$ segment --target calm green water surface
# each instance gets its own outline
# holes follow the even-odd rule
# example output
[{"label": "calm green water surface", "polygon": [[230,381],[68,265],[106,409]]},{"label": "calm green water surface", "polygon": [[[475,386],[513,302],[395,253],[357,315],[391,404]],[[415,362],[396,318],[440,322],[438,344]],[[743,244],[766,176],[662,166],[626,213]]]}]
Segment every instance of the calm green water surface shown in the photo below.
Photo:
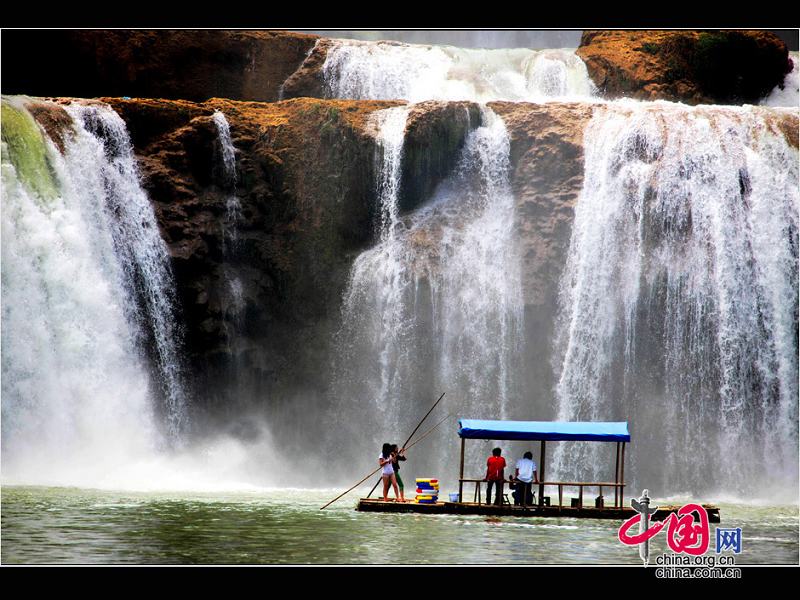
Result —
[{"label": "calm green water surface", "polygon": [[[501,518],[362,513],[354,511],[357,494],[352,494],[322,512],[318,509],[338,492],[285,490],[254,493],[218,494],[164,494],[102,491],[81,489],[3,486],[2,493],[2,563],[7,564],[61,563],[212,564],[419,564],[640,564],[636,548],[625,547],[616,539],[620,522],[571,519]],[[736,564],[798,564],[798,506],[747,506],[722,504],[722,526],[743,528],[743,552],[737,557]],[[667,550],[663,532],[651,541],[653,557]]]}]

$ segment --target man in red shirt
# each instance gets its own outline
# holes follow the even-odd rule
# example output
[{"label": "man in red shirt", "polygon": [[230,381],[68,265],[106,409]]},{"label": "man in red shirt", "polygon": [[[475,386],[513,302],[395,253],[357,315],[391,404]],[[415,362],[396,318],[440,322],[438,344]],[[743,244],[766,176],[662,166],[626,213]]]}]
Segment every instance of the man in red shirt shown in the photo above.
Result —
[{"label": "man in red shirt", "polygon": [[491,455],[487,461],[487,472],[484,480],[488,481],[486,493],[487,504],[491,504],[491,492],[493,484],[496,488],[496,497],[495,504],[502,505],[502,500],[504,477],[504,470],[506,466],[506,461],[501,455],[501,448],[494,448]]}]

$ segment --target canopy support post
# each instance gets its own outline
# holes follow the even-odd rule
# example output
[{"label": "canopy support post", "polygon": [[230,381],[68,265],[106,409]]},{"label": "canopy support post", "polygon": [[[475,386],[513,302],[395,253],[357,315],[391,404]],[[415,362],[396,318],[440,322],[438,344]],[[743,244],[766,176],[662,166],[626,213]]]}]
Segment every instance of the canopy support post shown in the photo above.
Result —
[{"label": "canopy support post", "polygon": [[[615,474],[615,484],[616,484],[619,484],[620,455],[620,442],[616,442],[616,451]],[[616,509],[619,505],[619,495],[620,490],[618,486],[619,485],[615,485],[615,493],[614,506]]]},{"label": "canopy support post", "polygon": [[620,506],[624,506],[624,469],[625,449],[626,443],[622,442],[621,458],[620,469],[620,479],[619,483],[622,484],[620,488]]},{"label": "canopy support post", "polygon": [[546,443],[545,440],[541,440],[540,444],[540,448],[539,481],[540,481],[539,488],[539,505],[543,506],[544,501],[543,496],[544,487],[543,483],[545,480],[545,447]]},{"label": "canopy support post", "polygon": [[459,479],[459,492],[458,501],[463,503],[463,486],[464,470],[465,448],[465,438],[462,438],[461,441],[460,466]]}]

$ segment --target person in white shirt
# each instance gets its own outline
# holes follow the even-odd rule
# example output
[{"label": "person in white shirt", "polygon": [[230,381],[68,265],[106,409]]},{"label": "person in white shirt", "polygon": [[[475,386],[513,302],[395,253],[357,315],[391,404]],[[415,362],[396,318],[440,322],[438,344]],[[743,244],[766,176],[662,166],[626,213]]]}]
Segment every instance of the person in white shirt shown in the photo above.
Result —
[{"label": "person in white shirt", "polygon": [[536,464],[532,459],[532,453],[529,451],[524,453],[523,458],[518,460],[516,464],[515,479],[517,483],[515,498],[515,504],[521,504],[528,505],[533,503],[532,490],[532,483],[538,483],[538,477],[536,468]]}]

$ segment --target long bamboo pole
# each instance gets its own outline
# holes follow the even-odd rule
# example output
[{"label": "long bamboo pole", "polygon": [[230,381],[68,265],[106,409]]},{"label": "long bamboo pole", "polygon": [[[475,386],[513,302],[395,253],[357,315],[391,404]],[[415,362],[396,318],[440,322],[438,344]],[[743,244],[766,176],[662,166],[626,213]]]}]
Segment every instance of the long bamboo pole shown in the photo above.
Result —
[{"label": "long bamboo pole", "polygon": [[[422,419],[403,445],[399,448],[406,448],[406,446],[410,441],[415,433],[435,408],[444,396],[446,394],[442,392],[442,394]],[[376,483],[367,496],[368,499],[381,482],[382,478],[376,482]]]},{"label": "long bamboo pole", "polygon": [[[321,510],[326,508],[353,490],[379,471],[383,467],[378,467],[360,481],[343,493],[332,500],[319,509]],[[407,447],[407,450],[423,440],[449,418],[452,416],[452,413],[446,416],[434,426]]]}]

